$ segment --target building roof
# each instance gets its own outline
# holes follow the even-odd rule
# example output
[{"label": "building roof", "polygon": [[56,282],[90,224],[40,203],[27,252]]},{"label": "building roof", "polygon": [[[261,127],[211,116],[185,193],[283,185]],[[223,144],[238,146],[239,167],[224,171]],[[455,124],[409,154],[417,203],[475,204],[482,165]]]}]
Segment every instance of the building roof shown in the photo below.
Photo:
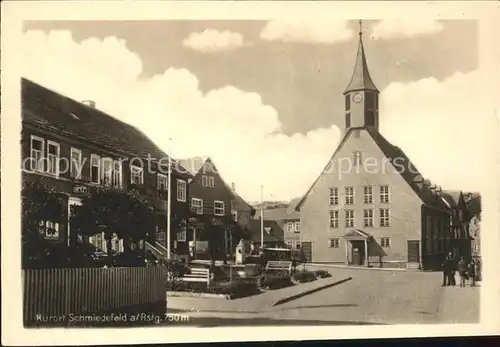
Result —
[{"label": "building roof", "polygon": [[[286,215],[287,208],[271,208],[269,209],[264,209],[263,212],[264,216],[264,220],[271,220],[278,221],[283,220],[283,219]],[[254,218],[256,219],[260,219],[261,215],[261,210],[256,208],[256,212]]]},{"label": "building roof", "polygon": [[[197,157],[192,157],[188,158],[178,159],[178,161],[191,175],[195,176],[203,168],[208,171],[212,168],[209,164],[211,163],[211,159],[207,156],[195,156]],[[207,163],[207,165],[204,164]]]},{"label": "building roof", "polygon": [[[425,205],[447,210],[450,208],[442,201],[439,194],[433,193],[430,187],[421,184],[423,177],[405,153],[398,147],[391,144],[382,134],[372,127],[364,128],[371,136],[386,158],[392,163],[396,162],[398,167],[397,171],[407,183],[412,188]],[[300,210],[300,208],[311,191],[322,175],[326,171],[340,149],[349,137],[350,133],[355,130],[359,130],[361,128],[350,128],[346,133],[323,171],[305,194],[297,205],[296,210]]]},{"label": "building roof", "polygon": [[212,160],[209,156],[197,156],[195,157],[180,159],[178,161],[182,167],[183,167],[193,176],[197,175],[203,168],[203,172],[210,172],[217,173],[223,182],[225,186],[228,190],[233,196],[232,202],[237,210],[246,210],[251,211],[252,214],[255,213],[255,209],[240,196],[230,185],[225,182],[216,167]]},{"label": "building roof", "polygon": [[224,183],[225,185],[228,190],[232,193],[234,197],[232,201],[233,206],[238,210],[245,210],[250,211],[252,216],[254,215],[256,211],[254,207],[252,206],[245,200],[234,190],[225,182]]},{"label": "building roof", "polygon": [[289,206],[286,211],[285,215],[283,218],[283,220],[296,220],[300,219],[300,214],[296,209],[297,206],[301,199],[302,198],[298,197],[291,200]]},{"label": "building roof", "polygon": [[90,143],[121,155],[147,158],[148,154],[157,161],[163,158],[168,158],[167,154],[162,150],[139,129],[129,124],[125,123],[102,111],[62,95],[27,79],[22,78],[22,121],[43,129],[71,138],[77,139]]},{"label": "building roof", "polygon": [[482,210],[481,201],[481,197],[480,193],[474,192],[465,192],[464,195],[465,202],[468,210],[471,215],[472,216],[476,216],[480,217],[480,215]]},{"label": "building roof", "polygon": [[[263,234],[264,242],[279,242],[284,240],[284,231],[275,220],[264,220],[264,232]],[[250,234],[249,236],[251,241],[261,241],[261,224],[259,219],[254,219],[250,221]]]},{"label": "building roof", "polygon": [[451,206],[451,208],[458,208],[460,203],[460,200],[462,193],[461,191],[451,190],[445,190],[441,192],[442,199],[443,198],[447,203],[447,204]]},{"label": "building roof", "polygon": [[379,93],[379,92],[372,79],[369,72],[365,54],[363,42],[362,38],[362,34],[360,31],[359,36],[359,41],[358,48],[355,65],[351,79],[344,93],[345,94],[352,91],[361,90],[370,90]]}]

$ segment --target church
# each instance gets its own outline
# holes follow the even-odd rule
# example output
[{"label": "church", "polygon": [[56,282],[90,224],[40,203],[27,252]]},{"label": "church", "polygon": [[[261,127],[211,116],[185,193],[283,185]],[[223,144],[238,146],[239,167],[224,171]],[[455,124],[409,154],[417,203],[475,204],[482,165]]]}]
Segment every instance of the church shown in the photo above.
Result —
[{"label": "church", "polygon": [[314,263],[334,263],[357,266],[426,269],[438,269],[447,253],[452,251],[454,256],[462,256],[460,249],[454,247],[456,239],[469,237],[460,230],[456,231],[453,225],[462,222],[456,219],[459,215],[466,220],[462,213],[458,214],[448,202],[446,192],[423,177],[401,149],[391,144],[379,131],[379,99],[380,93],[370,75],[364,49],[362,33],[360,29],[358,50],[352,78],[344,92],[345,100],[345,127],[343,137],[321,174],[311,186],[295,208],[300,212],[301,241]]}]

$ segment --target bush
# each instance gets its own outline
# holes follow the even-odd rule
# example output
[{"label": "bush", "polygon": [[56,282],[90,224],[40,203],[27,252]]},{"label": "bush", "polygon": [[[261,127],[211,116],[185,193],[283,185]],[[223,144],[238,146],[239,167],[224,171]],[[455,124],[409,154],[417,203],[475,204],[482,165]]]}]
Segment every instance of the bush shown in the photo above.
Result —
[{"label": "bush", "polygon": [[297,272],[292,275],[292,281],[295,283],[301,283],[310,282],[316,280],[316,276],[315,272],[307,271],[299,271],[301,272]]},{"label": "bush", "polygon": [[331,274],[328,272],[324,270],[318,270],[314,272],[316,273],[315,274],[316,278],[324,278],[331,277]]},{"label": "bush", "polygon": [[267,273],[261,280],[261,286],[262,288],[271,289],[277,289],[286,287],[291,285],[293,284],[290,276],[291,275],[278,273],[278,274]]}]

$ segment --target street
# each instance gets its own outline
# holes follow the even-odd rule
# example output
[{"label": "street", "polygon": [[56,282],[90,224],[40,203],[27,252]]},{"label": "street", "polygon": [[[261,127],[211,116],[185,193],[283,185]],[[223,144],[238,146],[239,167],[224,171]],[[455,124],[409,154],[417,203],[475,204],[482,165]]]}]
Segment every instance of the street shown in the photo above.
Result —
[{"label": "street", "polygon": [[[436,272],[360,270],[356,269],[330,268],[331,278],[261,294],[257,296],[234,300],[179,298],[168,298],[168,312],[190,316],[189,324],[204,326],[250,325],[321,325],[390,324],[474,323],[479,320],[479,288],[441,287],[441,273]],[[284,304],[272,307],[273,303],[280,299],[331,281],[337,281],[352,276],[350,281],[314,293]],[[186,321],[178,324],[188,324]]]}]

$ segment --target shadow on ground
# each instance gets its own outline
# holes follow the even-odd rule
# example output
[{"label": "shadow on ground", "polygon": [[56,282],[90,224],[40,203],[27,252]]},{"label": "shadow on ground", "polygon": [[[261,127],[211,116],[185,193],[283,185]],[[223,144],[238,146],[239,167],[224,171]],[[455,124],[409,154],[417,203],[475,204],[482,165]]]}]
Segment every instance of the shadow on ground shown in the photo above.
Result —
[{"label": "shadow on ground", "polygon": [[189,322],[175,323],[168,323],[168,325],[177,326],[191,326],[193,325],[199,327],[216,327],[239,326],[279,326],[308,325],[312,325],[316,326],[321,325],[376,325],[384,325],[386,324],[363,322],[337,321],[304,320],[279,319],[263,318],[244,318],[240,319],[230,318],[206,317],[191,317]]}]

